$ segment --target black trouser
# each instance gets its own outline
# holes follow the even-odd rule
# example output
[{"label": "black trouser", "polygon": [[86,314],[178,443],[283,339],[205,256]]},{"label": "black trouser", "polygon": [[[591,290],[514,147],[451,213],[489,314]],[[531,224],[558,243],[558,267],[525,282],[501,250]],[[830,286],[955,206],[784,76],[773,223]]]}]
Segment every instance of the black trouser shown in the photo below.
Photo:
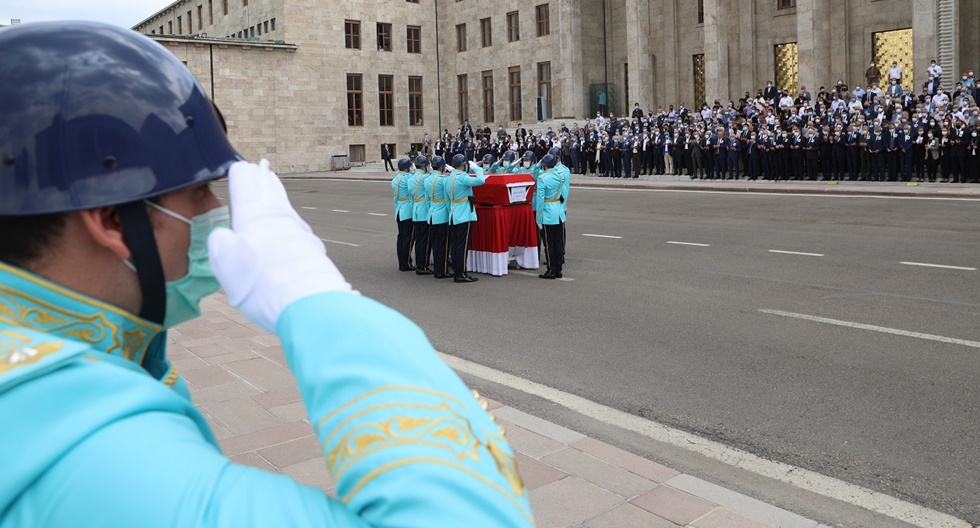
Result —
[{"label": "black trouser", "polygon": [[928,180],[934,182],[936,179],[937,173],[937,169],[939,165],[939,158],[934,158],[929,154],[926,155],[927,174]]},{"label": "black trouser", "polygon": [[753,180],[757,179],[759,175],[761,166],[760,163],[760,158],[758,153],[747,154],[748,173],[748,177]]},{"label": "black trouser", "polygon": [[955,179],[961,182],[966,181],[966,160],[967,158],[965,149],[961,151],[959,148],[953,150],[952,161],[952,174]]},{"label": "black trouser", "polygon": [[871,176],[871,181],[883,181],[885,160],[885,154],[882,152],[871,153],[871,168],[870,172]]},{"label": "black trouser", "polygon": [[840,181],[843,180],[847,171],[847,158],[846,151],[843,151],[834,153],[834,164],[833,179]]},{"label": "black trouser", "polygon": [[911,152],[904,152],[906,153],[899,152],[898,154],[900,166],[901,181],[909,182],[912,178],[912,174],[913,156]]},{"label": "black trouser", "polygon": [[705,150],[703,153],[703,158],[705,169],[704,173],[706,179],[714,179],[714,163],[715,155],[709,150]]},{"label": "black trouser", "polygon": [[429,264],[430,248],[430,241],[429,224],[426,222],[414,222],[413,239],[414,237],[415,253],[416,258],[415,260],[417,269],[421,271],[427,269]]},{"label": "black trouser", "polygon": [[398,233],[396,247],[397,255],[400,269],[405,269],[412,266],[411,255],[413,241],[414,223],[411,218],[403,220],[399,216],[395,216],[398,228]]},{"label": "black trouser", "polygon": [[595,153],[590,153],[587,155],[589,171],[590,175],[595,175],[597,166],[596,158]]},{"label": "black trouser", "polygon": [[448,274],[448,256],[449,226],[448,222],[441,224],[432,224],[429,228],[429,236],[430,244],[432,248],[434,273],[440,276],[444,276]]},{"label": "black trouser", "polygon": [[806,171],[806,178],[809,180],[816,180],[817,176],[819,160],[818,153],[815,151],[808,151],[805,153]]},{"label": "black trouser", "polygon": [[543,241],[547,258],[548,273],[557,275],[562,273],[562,267],[564,262],[565,242],[564,222],[559,222],[558,224],[544,225],[544,237]]},{"label": "black trouser", "polygon": [[849,179],[853,181],[856,180],[860,177],[861,165],[861,154],[859,150],[855,148],[850,148],[848,152],[848,161]]},{"label": "black trouser", "polygon": [[471,222],[465,222],[463,223],[450,225],[449,229],[450,249],[450,253],[454,269],[454,277],[459,278],[466,276],[466,266],[470,233],[471,227]]},{"label": "black trouser", "polygon": [[386,173],[389,170],[394,171],[395,169],[391,159],[390,158],[389,158],[384,159]]}]

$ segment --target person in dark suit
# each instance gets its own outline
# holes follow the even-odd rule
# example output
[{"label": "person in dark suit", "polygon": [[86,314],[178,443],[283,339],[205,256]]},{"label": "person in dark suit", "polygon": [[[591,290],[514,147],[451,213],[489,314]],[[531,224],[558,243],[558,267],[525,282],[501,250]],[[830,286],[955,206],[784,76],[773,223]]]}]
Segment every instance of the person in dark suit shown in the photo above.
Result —
[{"label": "person in dark suit", "polygon": [[867,151],[870,156],[871,167],[869,176],[871,181],[883,181],[885,168],[887,140],[880,124],[875,124],[874,130],[868,139]]},{"label": "person in dark suit", "polygon": [[901,181],[910,182],[912,178],[913,158],[913,135],[911,125],[906,123],[903,129],[899,132],[898,143],[898,153],[900,169]]},{"label": "person in dark suit", "polygon": [[777,97],[779,92],[773,84],[772,81],[768,81],[766,87],[763,91],[763,98],[769,101],[775,101]]},{"label": "person in dark suit", "polygon": [[385,164],[385,171],[387,172],[396,170],[392,162],[392,154],[388,145],[386,144],[382,144],[381,154]]}]

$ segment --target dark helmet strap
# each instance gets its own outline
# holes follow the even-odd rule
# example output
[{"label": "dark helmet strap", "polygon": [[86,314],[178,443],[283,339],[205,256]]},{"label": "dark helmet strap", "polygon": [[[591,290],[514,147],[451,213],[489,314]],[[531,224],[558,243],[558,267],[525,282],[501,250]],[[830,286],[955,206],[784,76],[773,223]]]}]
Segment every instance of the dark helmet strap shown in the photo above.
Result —
[{"label": "dark helmet strap", "polygon": [[143,302],[139,316],[143,319],[163,325],[166,309],[166,299],[165,278],[153,230],[145,205],[142,200],[116,206],[122,222],[124,238],[132,254],[132,261],[136,269],[142,292]]}]

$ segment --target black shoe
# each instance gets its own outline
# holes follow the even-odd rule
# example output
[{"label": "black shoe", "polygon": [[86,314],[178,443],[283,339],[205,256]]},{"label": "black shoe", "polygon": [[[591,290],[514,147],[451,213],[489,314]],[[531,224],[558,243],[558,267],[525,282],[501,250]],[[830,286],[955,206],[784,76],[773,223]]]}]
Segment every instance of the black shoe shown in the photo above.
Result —
[{"label": "black shoe", "polygon": [[478,279],[472,277],[466,276],[462,276],[464,277],[455,277],[454,280],[455,283],[467,283],[476,282]]},{"label": "black shoe", "polygon": [[563,278],[563,274],[562,273],[558,273],[554,275],[556,279],[561,279]]},{"label": "black shoe", "polygon": [[408,266],[406,267],[400,267],[399,270],[403,272],[412,271],[416,270],[414,269],[416,268],[412,266]]},{"label": "black shoe", "polygon": [[438,274],[434,274],[434,278],[437,279],[443,279],[452,278],[453,276],[448,274],[444,274],[442,275]]},{"label": "black shoe", "polygon": [[416,270],[416,274],[419,275],[423,276],[428,275],[432,275],[435,273],[431,270],[426,268],[427,269],[420,270]]},{"label": "black shoe", "polygon": [[550,272],[546,272],[546,273],[539,275],[538,277],[542,279],[546,279],[553,280],[557,278],[554,274]]}]

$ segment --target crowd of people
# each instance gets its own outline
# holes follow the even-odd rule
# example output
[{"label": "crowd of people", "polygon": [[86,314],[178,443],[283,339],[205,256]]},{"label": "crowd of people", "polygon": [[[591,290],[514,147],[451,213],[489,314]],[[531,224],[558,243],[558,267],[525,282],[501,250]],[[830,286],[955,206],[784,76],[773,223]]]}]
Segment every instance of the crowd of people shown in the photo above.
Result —
[{"label": "crowd of people", "polygon": [[512,135],[500,126],[495,134],[488,126],[461,125],[454,134],[446,129],[434,142],[427,134],[423,144],[427,152],[439,156],[461,155],[475,161],[490,153],[499,159],[506,151],[533,152],[539,160],[552,148],[559,149],[575,174],[619,178],[637,178],[642,175],[685,175],[693,179],[732,179],[938,182],[977,183],[980,179],[980,109],[977,104],[977,81],[973,71],[964,72],[949,92],[942,80],[942,68],[933,60],[928,69],[928,78],[917,95],[903,85],[903,70],[895,63],[886,70],[888,81],[881,87],[882,71],[873,62],[866,72],[864,88],[859,82],[852,90],[842,79],[829,89],[821,86],[815,97],[802,85],[795,95],[776,88],[770,81],[753,96],[749,91],[738,101],[703,103],[699,109],[687,109],[683,104],[646,112],[636,103],[629,118],[597,112],[594,119],[537,133],[519,124]]}]

